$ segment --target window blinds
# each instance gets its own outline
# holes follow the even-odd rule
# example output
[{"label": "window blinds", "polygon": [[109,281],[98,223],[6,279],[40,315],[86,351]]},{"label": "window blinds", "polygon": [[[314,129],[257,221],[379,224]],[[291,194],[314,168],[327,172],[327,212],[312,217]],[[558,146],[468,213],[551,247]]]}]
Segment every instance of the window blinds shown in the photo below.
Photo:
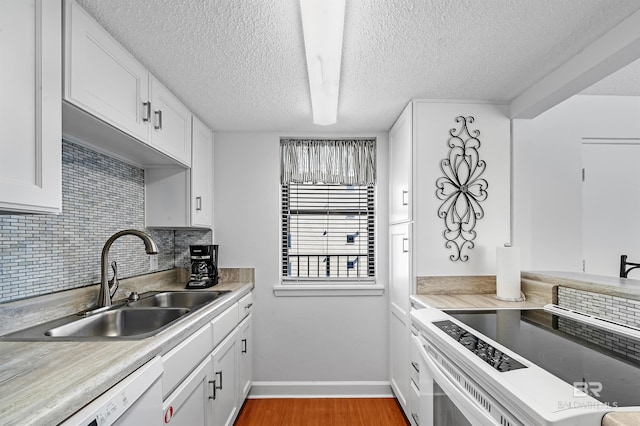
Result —
[{"label": "window blinds", "polygon": [[358,186],[303,184],[283,185],[283,223],[282,244],[283,256],[282,277],[301,278],[374,278],[374,201],[373,186]]}]

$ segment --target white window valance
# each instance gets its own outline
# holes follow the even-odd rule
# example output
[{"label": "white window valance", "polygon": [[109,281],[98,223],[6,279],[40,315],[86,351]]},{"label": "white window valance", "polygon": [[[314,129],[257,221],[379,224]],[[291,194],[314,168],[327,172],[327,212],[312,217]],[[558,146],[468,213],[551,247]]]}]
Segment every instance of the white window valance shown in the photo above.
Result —
[{"label": "white window valance", "polygon": [[281,183],[317,183],[351,185],[371,185],[375,183],[376,177],[376,139],[338,140],[317,140],[281,139],[280,143],[281,153]]}]

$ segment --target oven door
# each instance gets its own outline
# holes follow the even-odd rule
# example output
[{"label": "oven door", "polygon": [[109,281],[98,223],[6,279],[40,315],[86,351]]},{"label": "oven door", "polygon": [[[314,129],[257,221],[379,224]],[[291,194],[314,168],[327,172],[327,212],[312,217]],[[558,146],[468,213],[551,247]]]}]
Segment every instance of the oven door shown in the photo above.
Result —
[{"label": "oven door", "polygon": [[469,378],[451,361],[421,335],[419,339],[421,364],[420,373],[420,426],[513,425],[519,425],[519,422]]}]

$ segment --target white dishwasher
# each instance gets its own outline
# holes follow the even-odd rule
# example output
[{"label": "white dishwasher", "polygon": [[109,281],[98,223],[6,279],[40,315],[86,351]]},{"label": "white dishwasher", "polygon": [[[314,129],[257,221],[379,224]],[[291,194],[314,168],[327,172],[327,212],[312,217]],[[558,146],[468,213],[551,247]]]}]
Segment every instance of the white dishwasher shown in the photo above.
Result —
[{"label": "white dishwasher", "polygon": [[72,426],[145,425],[162,424],[162,383],[161,378],[163,371],[161,357],[156,357],[145,364],[62,423],[63,426]]}]

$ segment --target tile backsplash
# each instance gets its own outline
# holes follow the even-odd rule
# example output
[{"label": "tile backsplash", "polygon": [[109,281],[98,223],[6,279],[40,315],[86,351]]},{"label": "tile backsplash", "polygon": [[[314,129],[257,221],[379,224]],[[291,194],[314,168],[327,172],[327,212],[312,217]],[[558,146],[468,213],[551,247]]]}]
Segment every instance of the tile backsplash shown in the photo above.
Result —
[{"label": "tile backsplash", "polygon": [[636,327],[640,327],[640,301],[577,289],[562,286],[558,286],[558,305],[564,307],[609,320]]},{"label": "tile backsplash", "polygon": [[[640,301],[561,286],[558,286],[558,305],[563,307],[591,315],[620,324],[636,327],[640,327]],[[558,329],[590,343],[612,351],[640,362],[640,340],[626,337],[622,335],[586,325],[568,318],[558,317]]]},{"label": "tile backsplash", "polygon": [[[0,215],[0,303],[93,284],[100,282],[100,257],[103,245],[112,234],[124,229],[144,229],[144,170],[70,142],[63,140],[62,159],[63,212],[59,215]],[[211,244],[213,233],[209,230],[196,230],[146,229],[158,245],[158,270],[165,270],[188,263],[190,244]],[[124,236],[115,241],[111,248],[109,259],[117,261],[119,279],[151,272],[149,257],[145,252],[143,242],[135,236]]]}]

